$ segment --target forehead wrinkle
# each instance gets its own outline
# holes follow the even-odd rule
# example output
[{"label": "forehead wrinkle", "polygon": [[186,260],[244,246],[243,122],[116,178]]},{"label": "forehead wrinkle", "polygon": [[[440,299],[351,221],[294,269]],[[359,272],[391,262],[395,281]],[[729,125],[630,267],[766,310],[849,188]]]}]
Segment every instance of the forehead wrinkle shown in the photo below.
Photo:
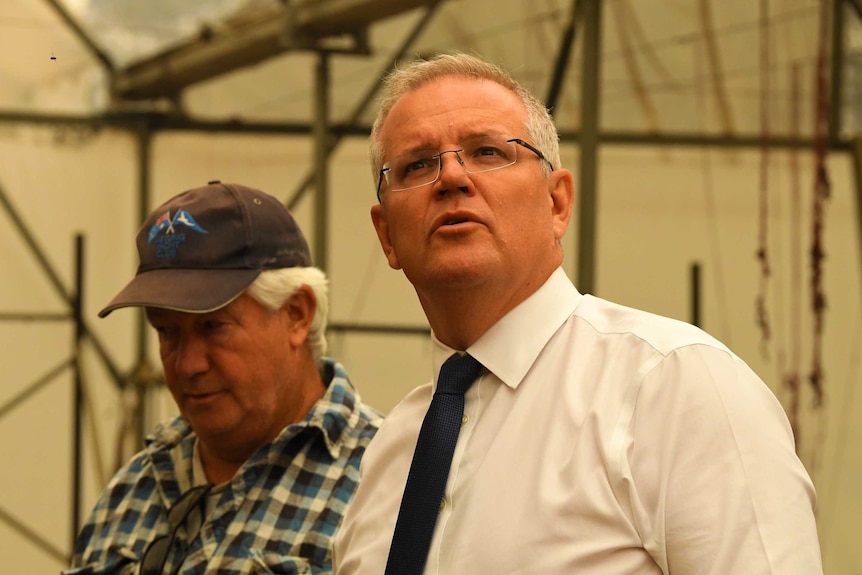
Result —
[{"label": "forehead wrinkle", "polygon": [[[417,141],[397,150],[392,150],[391,158],[422,151],[439,152],[454,146],[460,148],[462,143],[468,140],[493,136],[514,137],[518,134],[509,134],[510,130],[499,127],[489,128],[487,124],[479,121],[479,126],[468,126],[455,129],[447,129],[450,133],[454,132],[457,136],[450,141],[448,135],[445,140],[440,137],[432,137],[427,130],[415,129]],[[399,140],[410,140],[413,136],[409,133],[415,130],[409,130],[398,133]],[[384,149],[388,150],[387,141],[384,139]]]},{"label": "forehead wrinkle", "polygon": [[[523,104],[514,93],[494,82],[456,76],[447,76],[420,86],[402,96],[389,111],[381,127],[381,140],[385,157],[391,158],[417,150],[438,150],[456,145],[463,140],[476,135],[496,133],[516,136],[521,133],[526,112]],[[501,109],[515,113],[511,115],[501,114]]]}]

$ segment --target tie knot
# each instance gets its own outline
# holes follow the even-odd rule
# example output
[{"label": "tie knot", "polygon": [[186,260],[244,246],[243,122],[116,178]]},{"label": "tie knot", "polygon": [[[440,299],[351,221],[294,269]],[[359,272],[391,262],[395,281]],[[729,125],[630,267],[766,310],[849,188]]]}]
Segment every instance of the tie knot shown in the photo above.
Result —
[{"label": "tie knot", "polygon": [[463,395],[472,384],[477,377],[482,366],[477,360],[468,354],[462,355],[455,353],[446,360],[441,368],[436,389],[435,394],[456,394]]}]

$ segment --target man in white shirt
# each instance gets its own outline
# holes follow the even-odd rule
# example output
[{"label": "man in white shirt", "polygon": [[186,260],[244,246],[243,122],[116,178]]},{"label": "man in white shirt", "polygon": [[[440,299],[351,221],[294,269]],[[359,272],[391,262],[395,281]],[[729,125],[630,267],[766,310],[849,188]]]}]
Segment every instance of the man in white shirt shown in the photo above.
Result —
[{"label": "man in white shirt", "polygon": [[[370,141],[380,203],[370,209],[373,222],[390,267],[402,270],[414,287],[433,330],[434,382],[447,356],[464,351],[483,364],[478,377],[466,393],[462,423],[429,548],[417,571],[435,575],[570,574],[621,575],[680,574],[816,574],[822,571],[814,514],[815,495],[812,483],[796,455],[791,430],[780,404],[761,380],[723,344],[693,326],[578,293],[561,268],[561,239],[569,222],[574,196],[572,174],[560,167],[557,132],[544,106],[503,70],[461,53],[414,64],[391,74]],[[335,538],[334,564],[337,575],[383,575],[417,439],[436,386],[430,383],[413,391],[390,413],[363,458],[359,491]]]}]

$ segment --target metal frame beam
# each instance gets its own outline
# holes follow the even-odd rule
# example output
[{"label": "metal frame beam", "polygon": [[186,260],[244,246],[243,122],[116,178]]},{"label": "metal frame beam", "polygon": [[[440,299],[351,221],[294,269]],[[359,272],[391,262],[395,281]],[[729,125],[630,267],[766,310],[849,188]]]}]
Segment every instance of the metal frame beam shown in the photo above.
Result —
[{"label": "metal frame beam", "polygon": [[[0,111],[0,123],[17,123],[65,127],[78,127],[96,129],[106,128],[136,130],[144,121],[152,133],[173,131],[182,132],[266,134],[274,135],[312,135],[314,125],[300,122],[289,123],[200,120],[184,116],[151,114],[108,114],[97,116],[84,116],[26,113],[10,111]],[[770,136],[766,141],[757,135],[715,135],[680,132],[659,134],[622,131],[605,131],[597,135],[600,144],[617,145],[676,147],[758,148],[767,143],[770,148],[787,149],[810,149],[813,145],[813,139]],[[330,125],[330,134],[336,140],[346,137],[367,138],[370,133],[370,126],[347,122]],[[558,133],[562,143],[580,143],[583,132],[576,130],[563,130]],[[850,140],[839,137],[828,141],[829,150],[850,150],[853,144]],[[309,179],[299,186],[306,187],[312,183]],[[369,94],[369,100],[373,99],[373,94]]]},{"label": "metal frame beam", "polygon": [[403,13],[419,7],[434,4],[438,0],[305,0],[272,10],[254,13],[225,21],[222,26],[228,33],[205,30],[195,38],[154,56],[132,64],[114,73],[112,91],[116,99],[130,99],[171,98],[188,86],[261,61],[295,48],[326,49],[324,39],[339,35],[353,34],[357,44],[352,51],[365,52],[368,48],[361,45],[365,40],[363,30],[373,22]]},{"label": "metal frame beam", "polygon": [[566,73],[568,69],[576,39],[576,32],[583,19],[583,11],[584,1],[572,0],[570,17],[564,30],[558,53],[555,62],[554,68],[545,103],[549,111],[553,114],[561,92]]},{"label": "metal frame beam", "polygon": [[315,196],[314,201],[314,264],[324,272],[328,274],[329,197],[329,142],[331,135],[329,129],[330,78],[329,55],[325,53],[318,53],[315,71],[314,122],[313,127]]},{"label": "metal frame beam", "polygon": [[[358,122],[373,102],[380,88],[379,81],[361,98],[351,114],[345,127],[330,126],[329,133],[330,140],[326,151],[327,157],[335,150],[343,137],[358,134],[366,138],[370,132],[370,128],[359,127]],[[385,77],[404,56],[432,20],[436,10],[443,1],[437,1],[427,7],[425,13],[402,43],[391,59],[392,63],[384,68],[378,75],[379,79]],[[315,177],[315,172],[312,168],[301,181],[286,203],[289,210],[293,210],[310,187]]]},{"label": "metal frame beam", "polygon": [[[0,204],[5,210],[11,221],[31,253],[46,275],[51,285],[64,303],[73,314],[75,303],[75,294],[69,292],[65,286],[59,274],[18,212],[5,192],[4,188],[0,184]],[[119,370],[102,342],[92,331],[85,321],[80,328],[93,344],[94,349],[104,365],[108,370],[114,381],[119,387],[123,386],[124,380]]]},{"label": "metal frame beam", "polygon": [[579,181],[578,193],[580,202],[579,209],[577,279],[578,289],[583,293],[595,293],[595,258],[597,230],[597,194],[598,148],[600,140],[599,122],[600,112],[599,92],[601,84],[600,74],[601,68],[601,18],[602,0],[584,0],[583,32],[584,42],[581,90],[581,115]]}]

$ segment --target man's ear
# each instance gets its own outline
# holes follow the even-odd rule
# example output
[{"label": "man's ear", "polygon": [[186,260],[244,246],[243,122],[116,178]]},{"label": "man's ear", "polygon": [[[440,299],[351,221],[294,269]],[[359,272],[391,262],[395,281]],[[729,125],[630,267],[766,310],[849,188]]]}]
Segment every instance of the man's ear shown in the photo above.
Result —
[{"label": "man's ear", "polygon": [[563,169],[559,169],[552,172],[549,177],[548,182],[551,199],[551,204],[554,233],[556,240],[561,240],[567,229],[572,213],[574,198],[574,187],[572,174],[569,170]]},{"label": "man's ear", "polygon": [[298,348],[305,344],[313,322],[317,306],[317,301],[313,289],[306,285],[301,285],[294,294],[283,303],[280,311],[286,314],[288,319],[288,340],[293,348]]},{"label": "man's ear", "polygon": [[376,204],[371,207],[370,215],[381,246],[391,268],[398,270],[401,268],[390,237],[390,229],[386,211],[382,204]]}]

